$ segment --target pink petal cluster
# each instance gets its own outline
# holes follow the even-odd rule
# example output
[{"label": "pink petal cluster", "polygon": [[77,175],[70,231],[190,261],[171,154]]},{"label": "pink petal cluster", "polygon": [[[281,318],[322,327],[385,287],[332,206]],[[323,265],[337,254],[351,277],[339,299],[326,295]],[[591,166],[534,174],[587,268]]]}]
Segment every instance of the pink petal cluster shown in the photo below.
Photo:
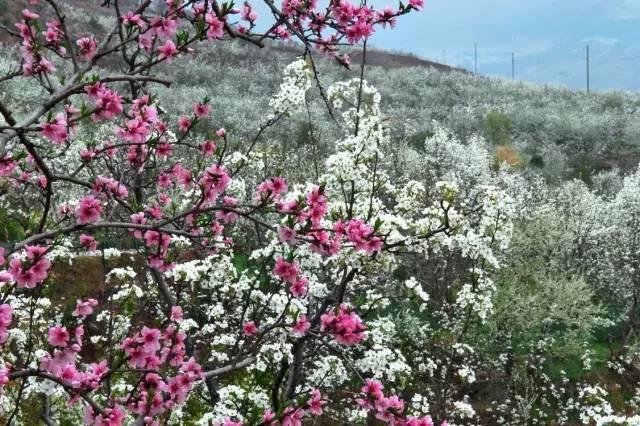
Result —
[{"label": "pink petal cluster", "polygon": [[127,187],[115,179],[103,176],[99,175],[101,176],[97,176],[93,186],[93,190],[96,195],[103,193],[109,194],[117,198],[124,199],[128,198],[128,191]]},{"label": "pink petal cluster", "polygon": [[209,115],[210,111],[210,107],[208,104],[202,103],[198,103],[193,106],[193,111],[196,117],[199,118],[205,118]]},{"label": "pink petal cluster", "polygon": [[66,347],[69,340],[69,334],[66,327],[60,326],[61,325],[57,325],[48,329],[48,341],[52,346],[59,347]]},{"label": "pink petal cluster", "polygon": [[9,369],[5,367],[1,367],[3,368],[0,368],[0,394],[2,389],[5,385],[9,383],[10,379],[9,378]]},{"label": "pink petal cluster", "polygon": [[[165,377],[157,373],[147,372],[137,387],[135,395],[128,403],[128,409],[137,416],[153,418],[184,403],[188,394],[193,388],[196,382],[202,379],[202,369],[193,357],[187,359],[185,343],[186,334],[178,330],[175,323],[170,323],[164,331],[145,327],[135,336],[124,340],[121,345],[127,356],[127,362],[130,367],[136,369],[161,371],[169,368],[176,370],[176,374]],[[171,316],[182,316],[176,309]]]},{"label": "pink petal cluster", "polygon": [[133,27],[137,27],[139,30],[143,30],[146,26],[144,21],[140,15],[130,11],[125,14],[121,18],[124,25]]},{"label": "pink petal cluster", "polygon": [[78,48],[78,54],[85,59],[90,60],[94,57],[97,51],[97,45],[96,40],[92,37],[84,37],[77,40],[76,44]]},{"label": "pink petal cluster", "polygon": [[248,337],[255,335],[258,331],[258,327],[256,325],[254,321],[250,321],[243,324],[243,333]]},{"label": "pink petal cluster", "polygon": [[224,35],[224,21],[219,19],[214,13],[207,13],[205,16],[205,21],[208,25],[207,33],[207,37],[209,40],[222,38]]},{"label": "pink petal cluster", "polygon": [[83,319],[92,314],[94,310],[94,308],[98,306],[98,300],[90,298],[85,300],[77,300],[76,306],[72,314],[73,316],[78,318]]},{"label": "pink petal cluster", "polygon": [[81,236],[80,234],[80,245],[84,248],[90,251],[96,251],[97,249],[97,242],[94,237],[91,236],[86,234],[82,234]]},{"label": "pink petal cluster", "polygon": [[288,186],[284,178],[280,177],[272,177],[262,182],[258,187],[256,193],[256,199],[263,202],[267,202],[280,199],[282,195],[288,191]]},{"label": "pink petal cluster", "polygon": [[123,113],[123,99],[117,92],[106,87],[103,83],[98,82],[96,83],[85,87],[85,91],[87,95],[94,103],[94,110],[92,116],[95,121],[109,120]]},{"label": "pink petal cluster", "polygon": [[338,309],[337,315],[335,310],[331,310],[321,316],[321,327],[319,331],[331,334],[339,344],[349,346],[362,342],[366,337],[366,327],[356,313],[345,305],[341,305]]},{"label": "pink petal cluster", "polygon": [[226,190],[231,181],[231,179],[227,173],[226,169],[222,166],[214,165],[207,168],[204,172],[199,181],[205,195],[205,199],[210,203],[214,202],[219,195]]},{"label": "pink petal cluster", "polygon": [[14,257],[10,260],[8,272],[19,288],[34,288],[41,283],[47,278],[51,264],[45,255],[48,248],[41,246],[26,246],[24,252],[24,261],[19,257]]},{"label": "pink petal cluster", "polygon": [[86,224],[98,221],[101,217],[102,211],[102,206],[101,201],[94,196],[90,195],[91,196],[87,196],[81,200],[75,210],[76,218],[79,224]]},{"label": "pink petal cluster", "polygon": [[223,206],[221,206],[221,210],[216,210],[216,219],[225,224],[232,224],[238,219],[239,215],[235,211],[231,210],[226,210],[222,207],[226,207],[233,208],[238,204],[238,200],[232,197],[226,196],[222,199],[223,203]]},{"label": "pink petal cluster", "polygon": [[63,144],[69,137],[69,131],[67,119],[64,113],[58,113],[53,120],[41,124],[42,132],[43,136],[48,139],[52,142],[57,145]]},{"label": "pink petal cluster", "polygon": [[[364,397],[356,400],[360,407],[373,412],[376,418],[382,421],[386,424],[396,426],[435,426],[430,416],[417,417],[404,415],[405,404],[403,400],[396,395],[385,396],[383,391],[384,387],[378,380],[368,379],[360,390]],[[441,426],[448,425],[445,420]]]},{"label": "pink petal cluster", "polygon": [[119,406],[108,407],[103,410],[103,413],[95,413],[93,409],[90,405],[86,405],[84,419],[85,424],[96,426],[119,426],[123,425],[126,419],[126,412]]},{"label": "pink petal cluster", "polygon": [[370,254],[378,252],[382,249],[383,243],[381,239],[374,235],[374,229],[363,221],[359,219],[352,219],[347,224],[343,231],[344,234],[349,241],[354,244],[356,250],[366,252]]},{"label": "pink petal cluster", "polygon": [[289,283],[290,287],[289,289],[294,298],[298,298],[303,296],[306,294],[308,285],[308,279],[305,277],[300,275],[300,267],[294,262],[287,262],[280,256],[276,261],[273,271],[274,275],[275,275],[282,280]]},{"label": "pink petal cluster", "polygon": [[0,307],[0,345],[4,344],[8,338],[8,329],[12,321],[12,307],[8,304],[2,304]]},{"label": "pink petal cluster", "polygon": [[178,55],[178,50],[172,40],[166,40],[164,44],[158,47],[158,56],[159,60],[167,60],[167,62],[171,62],[172,58]]},{"label": "pink petal cluster", "polygon": [[292,328],[291,332],[294,336],[301,337],[305,335],[307,331],[311,328],[311,324],[308,320],[305,314],[301,314]]},{"label": "pink petal cluster", "polygon": [[[22,71],[25,76],[30,76],[42,73],[51,73],[55,71],[54,64],[41,54],[41,50],[37,38],[37,21],[41,16],[27,9],[22,10],[23,20],[15,24],[16,27],[22,40],[20,51],[22,58]],[[59,45],[59,39],[54,37],[48,45],[51,49],[60,53],[64,52]]]},{"label": "pink petal cluster", "polygon": [[124,126],[116,128],[116,135],[127,142],[131,142],[139,144],[145,141],[151,132],[147,123],[141,120],[136,118],[136,119],[127,120],[124,124]]}]

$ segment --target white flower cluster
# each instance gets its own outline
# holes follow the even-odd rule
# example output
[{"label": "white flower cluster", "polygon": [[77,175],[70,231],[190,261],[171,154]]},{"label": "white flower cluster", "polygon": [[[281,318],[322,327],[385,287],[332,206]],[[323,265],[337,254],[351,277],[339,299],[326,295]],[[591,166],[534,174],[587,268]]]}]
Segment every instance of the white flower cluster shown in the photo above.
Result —
[{"label": "white flower cluster", "polygon": [[307,62],[303,57],[285,67],[283,82],[280,85],[279,92],[270,99],[269,104],[272,111],[268,119],[273,119],[281,114],[290,114],[295,111],[295,108],[304,104],[307,90],[311,87],[312,72]]}]

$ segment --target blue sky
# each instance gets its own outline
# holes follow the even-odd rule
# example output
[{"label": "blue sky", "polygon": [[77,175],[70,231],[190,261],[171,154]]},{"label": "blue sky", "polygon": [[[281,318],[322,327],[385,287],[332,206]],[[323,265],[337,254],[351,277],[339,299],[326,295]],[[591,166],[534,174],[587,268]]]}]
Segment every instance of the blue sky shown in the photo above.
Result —
[{"label": "blue sky", "polygon": [[[411,52],[426,58],[442,61],[446,51],[446,63],[473,69],[473,43],[478,43],[478,72],[490,75],[511,76],[511,51],[516,54],[516,79],[540,83],[559,84],[574,88],[584,88],[586,84],[585,69],[585,45],[591,45],[591,87],[597,89],[640,90],[640,0],[425,0],[425,8],[421,13],[403,17],[394,31],[379,31],[371,41],[377,47]],[[375,5],[389,4],[387,0],[374,0]]]}]

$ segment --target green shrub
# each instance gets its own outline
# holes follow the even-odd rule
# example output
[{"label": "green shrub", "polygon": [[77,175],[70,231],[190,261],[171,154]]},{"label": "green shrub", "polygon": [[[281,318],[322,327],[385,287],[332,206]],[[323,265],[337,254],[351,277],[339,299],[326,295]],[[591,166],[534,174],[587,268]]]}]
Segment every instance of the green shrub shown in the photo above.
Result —
[{"label": "green shrub", "polygon": [[500,112],[492,111],[485,116],[484,125],[485,135],[488,140],[495,145],[511,145],[511,139],[512,123],[510,118],[506,115]]}]

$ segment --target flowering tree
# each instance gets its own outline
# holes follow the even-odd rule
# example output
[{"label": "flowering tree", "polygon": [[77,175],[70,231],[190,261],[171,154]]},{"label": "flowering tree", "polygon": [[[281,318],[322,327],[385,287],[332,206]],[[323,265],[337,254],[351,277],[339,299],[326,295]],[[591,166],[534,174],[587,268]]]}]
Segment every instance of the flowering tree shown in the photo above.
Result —
[{"label": "flowering tree", "polygon": [[[623,180],[615,173],[592,177],[593,188],[575,180],[556,187],[538,176],[540,172],[556,182],[569,163],[614,140],[632,140],[638,127],[624,123],[637,99],[628,93],[609,106],[605,95],[585,95],[457,74],[430,73],[423,70],[349,69],[345,46],[366,42],[371,34],[422,6],[419,0],[380,10],[343,1],[244,2],[107,0],[84,3],[81,11],[99,11],[89,34],[73,0],[30,1],[16,27],[6,28],[20,47],[1,47],[0,75],[0,424],[107,424],[298,425],[305,423],[423,425],[454,424],[636,424],[639,403],[637,334],[638,320],[638,173]],[[477,133],[496,112],[510,118],[514,167],[502,167],[500,154]],[[261,61],[255,68],[243,57],[257,53],[285,57],[291,49],[257,48],[288,39],[296,40],[301,55],[277,75],[279,61]],[[600,336],[612,333],[608,352]],[[540,169],[523,169],[528,159]]]},{"label": "flowering tree", "polygon": [[[455,213],[449,203],[434,204],[423,219],[409,225],[403,217],[412,206],[391,207],[399,193],[377,168],[386,135],[378,105],[379,95],[360,78],[331,88],[323,97],[331,111],[342,109],[339,152],[326,160],[327,172],[316,184],[300,182],[291,188],[281,176],[256,181],[251,153],[265,129],[277,123],[305,101],[305,93],[317,77],[312,55],[316,48],[348,66],[348,57],[339,53],[339,45],[365,41],[379,25],[394,24],[396,17],[421,8],[421,0],[381,10],[334,1],[321,11],[315,2],[284,1],[281,8],[266,0],[272,19],[260,32],[255,8],[247,1],[239,10],[224,2],[168,0],[162,13],[155,12],[149,0],[129,4],[107,0],[102,3],[117,15],[113,28],[103,39],[71,33],[61,2],[46,0],[41,15],[25,8],[13,34],[20,40],[20,68],[2,77],[2,83],[25,79],[42,87],[42,99],[28,111],[0,102],[0,174],[3,186],[2,207],[21,221],[23,229],[0,250],[2,292],[0,316],[2,415],[7,422],[29,421],[27,403],[42,398],[40,417],[46,421],[83,418],[89,424],[160,424],[158,420],[296,425],[306,416],[339,415],[344,410],[364,420],[375,417],[389,424],[430,425],[432,419],[420,410],[407,409],[401,397],[383,390],[378,371],[365,360],[390,340],[374,321],[366,325],[359,311],[373,312],[384,297],[377,294],[402,249],[425,252],[436,237],[444,241],[462,231],[468,212]],[[153,84],[171,85],[153,72],[163,63],[190,53],[198,41],[236,38],[260,46],[268,39],[281,40],[293,37],[305,48],[305,59],[288,66],[280,92],[273,98],[269,115],[243,153],[228,151],[231,134],[207,128],[213,107],[202,98],[176,122],[166,122],[153,91]],[[80,299],[72,307],[48,300],[64,290],[52,270],[63,261],[91,255],[101,250],[107,286]],[[236,241],[241,236],[258,238],[249,254]],[[134,249],[127,252],[104,246],[115,239]],[[113,257],[123,262],[119,268],[107,265]],[[456,192],[446,188],[444,195],[452,201]],[[330,374],[339,365],[349,372]],[[108,135],[98,140],[83,135]]]}]

